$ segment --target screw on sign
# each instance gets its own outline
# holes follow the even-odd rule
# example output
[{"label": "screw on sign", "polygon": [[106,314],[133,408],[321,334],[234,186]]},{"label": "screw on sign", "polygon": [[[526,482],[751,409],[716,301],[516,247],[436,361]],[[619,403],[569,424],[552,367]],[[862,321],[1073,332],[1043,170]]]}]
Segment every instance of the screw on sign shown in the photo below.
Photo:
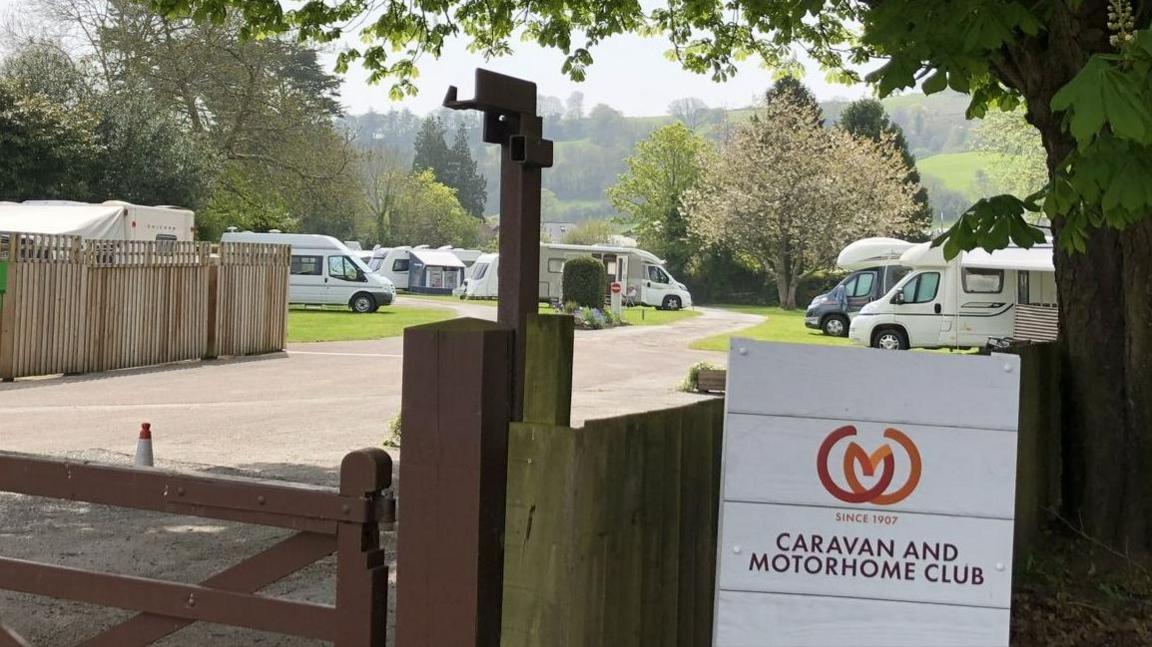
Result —
[{"label": "screw on sign", "polygon": [[622,290],[622,285],[618,282],[612,282],[610,287],[612,294],[620,294]]}]

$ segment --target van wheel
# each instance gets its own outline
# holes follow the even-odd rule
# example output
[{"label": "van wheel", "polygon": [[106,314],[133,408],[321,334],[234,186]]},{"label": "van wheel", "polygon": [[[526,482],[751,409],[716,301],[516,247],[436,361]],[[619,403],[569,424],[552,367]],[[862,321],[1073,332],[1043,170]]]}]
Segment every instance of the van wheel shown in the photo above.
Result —
[{"label": "van wheel", "polygon": [[681,309],[682,305],[680,298],[676,296],[669,296],[664,299],[664,301],[662,305],[663,309],[674,311]]},{"label": "van wheel", "polygon": [[885,350],[907,350],[909,347],[909,343],[905,334],[898,329],[892,328],[884,328],[874,333],[872,347]]},{"label": "van wheel", "polygon": [[370,295],[362,293],[358,293],[350,301],[349,306],[353,312],[362,314],[375,312],[378,308],[374,298]]},{"label": "van wheel", "polygon": [[823,334],[834,337],[845,337],[848,333],[848,328],[849,324],[847,318],[842,315],[832,315],[825,318],[821,326]]}]

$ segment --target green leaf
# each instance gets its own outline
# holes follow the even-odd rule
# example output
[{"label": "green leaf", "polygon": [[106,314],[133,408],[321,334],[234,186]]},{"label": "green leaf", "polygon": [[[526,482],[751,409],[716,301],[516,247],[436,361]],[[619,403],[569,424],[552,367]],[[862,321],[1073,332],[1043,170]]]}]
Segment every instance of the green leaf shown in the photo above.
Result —
[{"label": "green leaf", "polygon": [[948,85],[948,76],[945,70],[940,69],[928,77],[923,81],[922,88],[924,93],[929,95],[940,92],[946,89]]}]

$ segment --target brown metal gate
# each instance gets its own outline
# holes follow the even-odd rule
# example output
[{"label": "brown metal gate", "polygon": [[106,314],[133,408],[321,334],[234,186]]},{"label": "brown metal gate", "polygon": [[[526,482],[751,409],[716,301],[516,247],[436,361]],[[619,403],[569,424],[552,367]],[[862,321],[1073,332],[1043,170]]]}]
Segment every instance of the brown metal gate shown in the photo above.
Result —
[{"label": "brown metal gate", "polygon": [[[388,569],[381,545],[379,524],[394,522],[394,507],[389,491],[393,466],[387,453],[379,449],[364,449],[346,455],[341,464],[339,490],[246,479],[208,477],[43,458],[0,452],[0,491],[290,529],[297,533],[196,585],[93,571],[0,557],[0,589],[139,611],[137,615],[81,643],[86,646],[126,647],[148,645],[198,620],[332,642],[341,647],[385,645]],[[256,595],[257,591],[333,553],[337,556],[336,602],[334,606]],[[0,646],[25,644],[15,633],[0,626]]]}]

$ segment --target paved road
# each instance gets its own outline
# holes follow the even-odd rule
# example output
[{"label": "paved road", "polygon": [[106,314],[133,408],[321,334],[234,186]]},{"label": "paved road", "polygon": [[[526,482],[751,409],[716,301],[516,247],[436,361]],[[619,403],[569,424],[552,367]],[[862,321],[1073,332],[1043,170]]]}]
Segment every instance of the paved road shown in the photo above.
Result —
[{"label": "paved road", "polygon": [[[381,443],[388,422],[399,410],[402,348],[399,338],[374,341],[290,345],[288,352],[265,358],[192,364],[79,377],[24,381],[0,386],[0,449],[58,455],[102,462],[129,462],[141,420],[152,421],[159,467],[264,476],[334,486],[338,462],[347,451]],[[285,536],[283,531],[202,519],[0,494],[0,555],[140,576],[196,582]],[[690,365],[703,358],[722,363],[722,354],[686,350],[691,340],[755,323],[757,317],[704,309],[701,316],[674,325],[576,333],[574,415],[577,421],[678,404],[696,397],[674,391]],[[0,591],[0,618],[39,646],[70,645],[130,615],[126,612]],[[316,642],[199,623],[164,640],[163,645],[254,644],[278,647],[304,647]],[[330,557],[267,590],[268,594],[332,604],[334,562]],[[440,304],[468,316],[495,317],[494,307]],[[394,556],[394,532],[382,536],[384,548]],[[390,596],[391,616],[397,595],[393,570]]]},{"label": "paved road", "polygon": [[[86,376],[32,380],[0,385],[0,448],[14,451],[56,454],[93,449],[131,453],[140,421],[152,422],[156,455],[170,460],[233,467],[283,476],[298,465],[332,468],[347,451],[381,443],[388,423],[400,410],[402,339],[394,338],[374,341],[291,344],[286,353],[254,358],[189,364]],[[687,349],[695,339],[756,323],[757,316],[701,308],[702,315],[669,326],[629,327],[600,331],[576,332],[573,422],[680,404],[697,397],[675,391],[690,365],[702,359],[723,363],[723,354]],[[463,304],[451,307],[468,316],[495,317],[495,307]]]}]

